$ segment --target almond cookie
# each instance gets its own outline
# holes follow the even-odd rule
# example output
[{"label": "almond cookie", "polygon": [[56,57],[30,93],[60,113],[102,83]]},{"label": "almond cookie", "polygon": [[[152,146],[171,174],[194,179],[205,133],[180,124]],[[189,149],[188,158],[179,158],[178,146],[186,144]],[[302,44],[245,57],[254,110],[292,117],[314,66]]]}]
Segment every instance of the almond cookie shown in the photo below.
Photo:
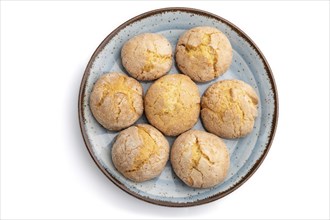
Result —
[{"label": "almond cookie", "polygon": [[139,80],[154,80],[166,74],[170,69],[172,65],[172,48],[170,42],[163,36],[159,34],[150,33],[146,33],[134,37],[125,43],[122,49],[121,53],[122,63],[125,68],[131,76]]},{"label": "almond cookie", "polygon": [[151,126],[146,124],[138,124],[138,125],[130,127],[120,132],[113,145],[112,152],[112,160],[114,165],[119,172],[126,177],[131,180],[138,182],[146,181],[156,177],[161,173],[164,168],[169,157],[169,145],[167,140],[158,130]]},{"label": "almond cookie", "polygon": [[232,60],[232,47],[227,37],[222,32],[215,28],[203,26],[194,28],[187,31],[181,36],[177,44],[176,51],[176,59],[179,69],[195,81],[200,82],[204,82],[209,81],[225,73],[230,67]]},{"label": "almond cookie", "polygon": [[251,86],[240,80],[223,80],[215,83],[207,89],[202,98],[202,104],[201,117],[206,130],[219,136],[225,138],[236,138],[245,136],[252,131],[255,119],[258,114],[257,106],[258,104],[258,96]]},{"label": "almond cookie", "polygon": [[93,114],[96,120],[104,127],[110,130],[119,130],[127,127],[131,125],[139,119],[143,112],[143,91],[142,87],[140,83],[134,79],[123,74],[114,72],[112,73],[104,74],[98,79],[93,88],[90,98],[90,107]]},{"label": "almond cookie", "polygon": [[204,131],[194,130],[190,130],[180,135],[175,141],[171,149],[171,163],[174,171],[181,180],[189,186],[197,188],[208,188],[216,185],[224,181],[228,171],[230,163],[229,153],[225,144],[220,138],[213,134]]},{"label": "almond cookie", "polygon": [[169,74],[159,79],[150,86],[147,92],[144,100],[145,112],[147,118],[150,123],[166,135],[175,136],[180,134],[188,130],[194,126],[198,119],[200,111],[200,98],[197,85],[188,77],[182,74]]}]

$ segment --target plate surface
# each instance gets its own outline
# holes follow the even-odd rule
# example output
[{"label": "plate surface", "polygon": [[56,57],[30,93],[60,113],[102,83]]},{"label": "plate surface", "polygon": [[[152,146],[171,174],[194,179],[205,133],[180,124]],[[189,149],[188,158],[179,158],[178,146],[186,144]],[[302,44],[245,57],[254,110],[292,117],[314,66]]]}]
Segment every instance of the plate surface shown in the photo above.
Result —
[{"label": "plate surface", "polygon": [[[185,8],[165,8],[145,13],[131,19],[120,26],[107,36],[94,53],[86,68],[81,84],[79,98],[79,117],[81,130],[87,149],[98,166],[102,171],[112,182],[125,191],[134,196],[145,201],[160,205],[171,206],[190,206],[204,204],[221,198],[235,190],[247,180],[258,168],[269,150],[276,129],[278,109],[276,86],[269,66],[261,52],[248,36],[234,25],[219,16],[195,9]],[[257,117],[253,131],[244,138],[228,140],[224,139],[230,152],[231,164],[227,178],[223,183],[208,189],[194,189],[187,186],[175,175],[171,168],[169,161],[159,177],[143,183],[135,183],[123,177],[114,167],[111,160],[111,150],[114,139],[119,132],[110,132],[99,125],[92,115],[89,106],[89,97],[93,86],[99,76],[105,73],[115,71],[128,74],[121,64],[120,52],[123,45],[126,41],[136,35],[147,32],[159,33],[165,36],[172,44],[173,53],[179,37],[183,32],[197,26],[210,26],[218,28],[229,38],[233,48],[233,61],[229,70],[222,76],[210,82],[198,85],[201,96],[208,87],[216,81],[227,79],[240,79],[251,85],[256,91],[260,100]],[[193,129],[204,130],[200,119]],[[152,82],[143,82],[144,94]],[[178,68],[174,64],[169,73],[178,73]],[[136,123],[147,123],[144,114]],[[169,142],[173,144],[174,138],[168,138]]]}]

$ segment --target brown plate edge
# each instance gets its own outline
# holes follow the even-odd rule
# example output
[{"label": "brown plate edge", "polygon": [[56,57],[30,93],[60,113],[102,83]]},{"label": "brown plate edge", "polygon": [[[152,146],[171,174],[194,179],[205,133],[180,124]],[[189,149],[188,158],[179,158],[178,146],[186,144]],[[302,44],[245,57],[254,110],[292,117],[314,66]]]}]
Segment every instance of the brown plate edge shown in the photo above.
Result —
[{"label": "brown plate edge", "polygon": [[[219,199],[229,194],[234,191],[247,181],[256,171],[258,169],[268,153],[274,138],[276,130],[278,118],[278,108],[279,110],[278,96],[276,84],[270,67],[265,57],[257,46],[247,34],[246,34],[236,26],[227,20],[219,16],[206,11],[192,8],[182,7],[171,7],[167,8],[162,8],[146,12],[130,19],[118,27],[108,35],[96,49],[90,59],[84,72],[79,92],[78,109],[80,129],[83,136],[83,139],[89,153],[98,167],[114,184],[127,193],[139,199],[152,204],[170,207],[187,207],[205,204]],[[97,55],[114,36],[122,29],[134,22],[153,15],[162,13],[180,11],[196,14],[215,19],[226,24],[252,45],[261,58],[271,83],[272,88],[274,95],[274,103],[275,107],[274,112],[270,137],[269,141],[264,152],[247,174],[237,183],[225,191],[204,199],[185,203],[176,203],[156,200],[145,197],[131,191],[114,177],[101,165],[92,151],[84,125],[85,119],[83,115],[83,110],[82,105],[85,92],[86,82],[89,75],[89,71]]]}]

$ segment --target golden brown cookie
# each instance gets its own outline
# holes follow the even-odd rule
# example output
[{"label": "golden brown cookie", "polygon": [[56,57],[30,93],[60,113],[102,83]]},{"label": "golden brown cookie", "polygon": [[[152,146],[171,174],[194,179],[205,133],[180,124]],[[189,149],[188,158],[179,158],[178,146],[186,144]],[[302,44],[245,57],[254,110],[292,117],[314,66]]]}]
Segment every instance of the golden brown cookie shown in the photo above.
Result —
[{"label": "golden brown cookie", "polygon": [[143,91],[142,87],[140,83],[134,79],[123,74],[114,72],[112,73],[104,74],[98,79],[93,88],[90,98],[90,107],[94,116],[99,123],[104,127],[110,130],[119,130],[127,127],[133,124],[142,115],[143,111]]},{"label": "golden brown cookie", "polygon": [[169,157],[169,145],[165,137],[158,130],[151,126],[146,124],[137,124],[139,125],[132,126],[120,132],[113,145],[112,152],[112,161],[117,170],[123,175],[131,180],[138,182],[149,180],[158,176],[164,168]]},{"label": "golden brown cookie", "polygon": [[255,119],[258,113],[257,107],[258,103],[258,96],[251,86],[240,80],[223,80],[215,83],[208,88],[202,97],[202,104],[201,117],[206,130],[219,136],[225,138],[236,138],[245,136],[252,131]]},{"label": "golden brown cookie", "polygon": [[230,67],[232,60],[232,47],[227,37],[222,32],[215,28],[204,26],[202,27],[196,27],[185,32],[180,38],[176,47],[176,59],[179,69],[195,81],[200,82],[204,82],[209,81],[225,73]]},{"label": "golden brown cookie", "polygon": [[204,131],[194,130],[189,130],[178,137],[175,141],[171,149],[171,163],[174,170],[178,177],[189,186],[199,188],[208,188],[216,185],[224,181],[228,171],[230,163],[229,153],[225,144],[220,138],[213,134]]},{"label": "golden brown cookie", "polygon": [[169,74],[159,79],[151,85],[147,92],[144,100],[145,112],[147,118],[150,123],[161,131],[166,135],[172,136],[176,136],[193,127],[198,119],[200,111],[200,98],[197,85],[188,77],[182,74]]},{"label": "golden brown cookie", "polygon": [[163,36],[159,34],[150,33],[146,33],[134,37],[125,43],[122,49],[121,53],[122,63],[125,68],[131,76],[139,80],[154,80],[166,74],[170,69],[172,65],[172,48],[170,42]]}]

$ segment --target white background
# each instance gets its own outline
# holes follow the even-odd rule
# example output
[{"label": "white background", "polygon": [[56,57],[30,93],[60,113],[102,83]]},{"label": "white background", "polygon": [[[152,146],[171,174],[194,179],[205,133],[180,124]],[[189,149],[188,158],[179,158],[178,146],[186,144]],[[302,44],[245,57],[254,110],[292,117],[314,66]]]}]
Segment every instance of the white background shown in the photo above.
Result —
[{"label": "white background", "polygon": [[[1,8],[1,219],[53,219],[164,218],[225,218],[229,219],[270,218],[324,219],[329,218],[329,1],[317,2],[196,2],[157,2],[153,1],[143,2],[63,2],[17,2],[1,1]],[[252,38],[264,53],[273,71],[279,94],[279,121],[274,142],[268,155],[260,168],[243,186],[224,198],[206,205],[188,208],[173,208],[161,207],[138,200],[119,189],[102,174],[93,161],[87,151],[80,132],[77,113],[78,93],[81,79],[88,61],[95,49],[106,36],[119,25],[132,17],[149,10],[168,6],[187,6],[206,10],[224,17],[236,25]]]}]

